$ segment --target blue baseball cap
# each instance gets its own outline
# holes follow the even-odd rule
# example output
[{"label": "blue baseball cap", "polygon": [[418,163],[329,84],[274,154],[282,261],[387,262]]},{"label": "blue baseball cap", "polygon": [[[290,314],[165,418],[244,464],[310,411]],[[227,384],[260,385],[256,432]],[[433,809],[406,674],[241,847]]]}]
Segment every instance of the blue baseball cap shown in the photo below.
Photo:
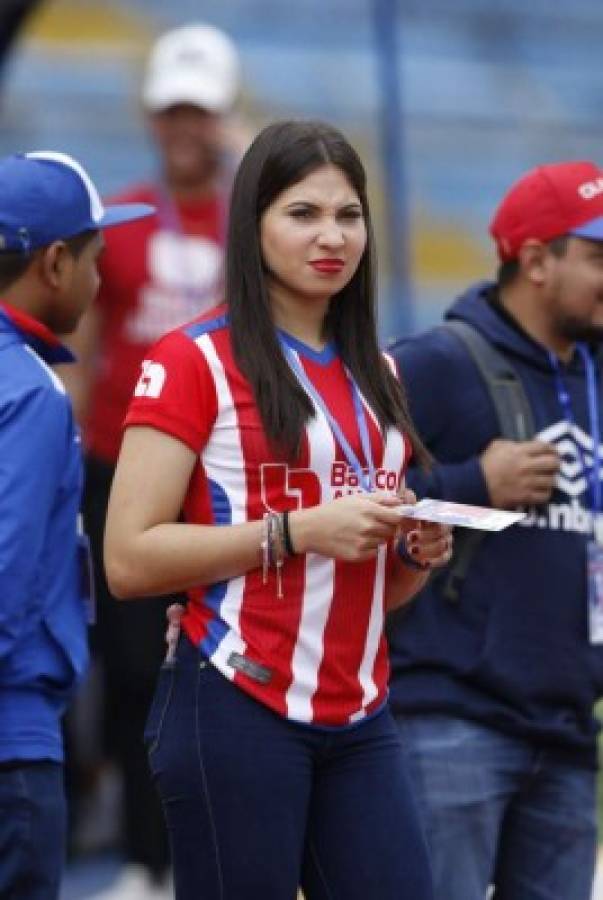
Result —
[{"label": "blue baseball cap", "polygon": [[146,204],[123,204],[104,207],[97,189],[88,174],[76,160],[66,154],[48,150],[10,156],[0,160],[0,251],[19,252],[26,253],[56,241],[73,237],[86,231],[104,229],[152,215],[156,208]]}]

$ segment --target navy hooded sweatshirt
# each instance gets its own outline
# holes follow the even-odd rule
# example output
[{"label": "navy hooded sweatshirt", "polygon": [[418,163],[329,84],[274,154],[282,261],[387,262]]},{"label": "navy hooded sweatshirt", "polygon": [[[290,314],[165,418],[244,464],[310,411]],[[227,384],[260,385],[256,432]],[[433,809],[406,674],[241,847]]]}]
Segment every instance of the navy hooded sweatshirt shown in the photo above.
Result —
[{"label": "navy hooded sweatshirt", "polygon": [[[584,365],[578,352],[561,371],[570,396],[574,425],[565,418],[547,350],[524,333],[497,302],[494,286],[482,284],[474,287],[456,301],[445,317],[468,321],[509,358],[521,379],[533,411],[537,439],[553,443],[561,456],[561,469],[549,505],[529,509],[526,521],[485,537],[474,556],[457,603],[444,598],[442,589],[447,570],[438,571],[410,606],[392,616],[389,625],[392,671],[390,701],[395,713],[440,713],[471,719],[549,747],[579,765],[596,766],[596,724],[592,712],[593,702],[603,694],[603,645],[590,645],[587,630],[586,547],[592,536],[592,503],[582,462],[591,458],[593,450]],[[408,395],[411,413],[419,433],[438,462],[428,474],[417,467],[409,468],[407,483],[420,496],[481,505],[491,505],[478,457],[500,432],[492,403],[477,369],[458,338],[440,326],[416,337],[399,342],[391,348]],[[603,422],[603,396],[598,390],[599,418]]]}]

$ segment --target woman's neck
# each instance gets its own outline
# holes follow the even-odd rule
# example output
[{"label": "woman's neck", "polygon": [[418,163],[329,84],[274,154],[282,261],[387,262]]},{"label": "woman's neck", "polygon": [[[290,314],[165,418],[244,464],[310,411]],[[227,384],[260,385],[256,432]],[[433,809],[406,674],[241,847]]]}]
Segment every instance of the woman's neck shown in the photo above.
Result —
[{"label": "woman's neck", "polygon": [[325,332],[325,320],[329,306],[330,298],[320,299],[295,298],[276,289],[270,289],[270,297],[273,319],[276,327],[292,336],[313,349],[320,350],[324,349],[329,337]]}]

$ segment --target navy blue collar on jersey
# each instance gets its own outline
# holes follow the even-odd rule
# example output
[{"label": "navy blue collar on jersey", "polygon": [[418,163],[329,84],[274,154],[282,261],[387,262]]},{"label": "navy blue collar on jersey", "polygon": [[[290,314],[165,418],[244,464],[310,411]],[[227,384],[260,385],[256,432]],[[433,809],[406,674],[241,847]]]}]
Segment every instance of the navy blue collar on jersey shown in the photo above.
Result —
[{"label": "navy blue collar on jersey", "polygon": [[0,302],[0,324],[21,336],[25,341],[44,361],[50,365],[75,362],[75,356],[43,323],[21,310],[5,302]]},{"label": "navy blue collar on jersey", "polygon": [[359,390],[350,372],[344,368],[351,390],[363,453],[367,462],[368,474],[363,468],[358,458],[344,434],[339,424],[331,413],[326,404],[308,377],[296,354],[294,349],[290,344],[291,336],[279,335],[282,348],[289,365],[315,406],[321,411],[327,422],[336,441],[341,448],[347,462],[354,471],[359,483],[367,492],[375,490],[376,478],[366,416]]},{"label": "navy blue collar on jersey", "polygon": [[287,332],[279,329],[278,334],[280,342],[295,351],[301,354],[315,363],[322,365],[329,365],[337,356],[335,344],[330,340],[322,350],[317,350]]},{"label": "navy blue collar on jersey", "polygon": [[[601,512],[602,504],[600,444],[601,439],[598,402],[597,379],[595,364],[585,344],[579,343],[576,347],[582,358],[586,375],[586,380],[590,433],[593,445],[592,463],[589,467],[580,441],[576,440],[576,444],[585,476],[590,489],[592,508],[593,513]],[[572,425],[577,427],[569,393],[564,380],[560,363],[556,355],[549,349],[548,356],[554,373],[558,400],[567,421]]]}]

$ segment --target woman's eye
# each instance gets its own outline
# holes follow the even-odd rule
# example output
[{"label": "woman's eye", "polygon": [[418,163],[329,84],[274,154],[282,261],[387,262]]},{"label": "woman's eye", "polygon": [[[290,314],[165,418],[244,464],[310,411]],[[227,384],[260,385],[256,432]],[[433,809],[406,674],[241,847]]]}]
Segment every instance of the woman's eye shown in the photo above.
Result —
[{"label": "woman's eye", "polygon": [[[338,221],[349,222],[357,221],[363,217],[363,212],[359,209],[348,209],[340,211],[336,214],[336,218]],[[295,209],[289,210],[289,215],[295,219],[302,220],[309,220],[321,214],[310,208],[305,208],[301,207]]]},{"label": "woman's eye", "polygon": [[341,212],[340,218],[345,220],[352,221],[362,218],[362,212],[359,210],[352,209],[354,210],[346,210]]}]

